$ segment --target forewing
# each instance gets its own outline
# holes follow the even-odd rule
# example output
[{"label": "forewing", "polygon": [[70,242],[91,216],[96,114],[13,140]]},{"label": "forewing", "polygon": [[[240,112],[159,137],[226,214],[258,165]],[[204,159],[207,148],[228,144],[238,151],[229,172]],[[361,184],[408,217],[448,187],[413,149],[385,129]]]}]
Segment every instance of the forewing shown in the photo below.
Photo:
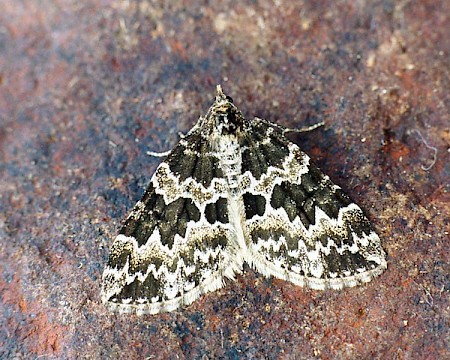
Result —
[{"label": "forewing", "polygon": [[249,184],[243,194],[246,215],[245,228],[249,250],[246,260],[266,276],[270,275],[316,289],[335,288],[350,286],[369,281],[386,268],[385,255],[378,236],[372,226],[359,207],[354,203],[314,165],[306,154],[284,136],[280,129],[263,120],[255,119],[249,132],[253,137],[243,137],[242,172],[242,182]]},{"label": "forewing", "polygon": [[153,314],[165,311],[170,311],[194,301],[201,294],[222,287],[224,276],[232,278],[235,271],[240,271],[241,261],[233,254],[238,251],[230,246],[230,241],[235,235],[228,221],[226,182],[217,163],[217,157],[209,151],[209,146],[201,134],[194,132],[186,137],[175,147],[166,160],[159,165],[143,197],[130,213],[111,248],[109,260],[103,274],[102,299],[111,308],[120,312],[135,312],[139,314]]}]

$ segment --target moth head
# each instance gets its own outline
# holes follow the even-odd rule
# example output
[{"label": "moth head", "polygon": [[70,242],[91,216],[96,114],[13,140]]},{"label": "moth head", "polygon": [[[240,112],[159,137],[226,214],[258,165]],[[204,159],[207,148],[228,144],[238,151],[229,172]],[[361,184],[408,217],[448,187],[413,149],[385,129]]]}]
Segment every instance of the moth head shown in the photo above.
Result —
[{"label": "moth head", "polygon": [[238,108],[233,104],[232,98],[223,93],[221,86],[217,84],[217,90],[215,100],[208,112],[207,117],[211,121],[213,126],[219,130],[223,134],[234,134],[238,129],[242,127],[244,119],[242,114]]}]

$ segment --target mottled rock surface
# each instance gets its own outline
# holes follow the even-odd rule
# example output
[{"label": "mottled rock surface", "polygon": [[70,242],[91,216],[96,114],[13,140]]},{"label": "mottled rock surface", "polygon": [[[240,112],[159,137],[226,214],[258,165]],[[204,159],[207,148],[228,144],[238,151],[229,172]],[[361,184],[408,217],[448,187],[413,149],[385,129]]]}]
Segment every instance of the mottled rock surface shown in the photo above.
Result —
[{"label": "mottled rock surface", "polygon": [[[171,2],[163,7],[162,2],[53,1],[3,1],[0,24],[0,358],[90,359],[301,358],[340,359],[442,359],[450,356],[450,234],[450,2],[446,1],[249,1]],[[388,254],[388,271],[368,285],[339,291],[311,291],[280,280],[266,279],[247,267],[245,274],[219,291],[204,296],[184,310],[162,315],[137,317],[108,313],[99,300],[100,278],[109,247],[124,216],[139,198],[160,160],[146,155],[146,150],[165,151],[175,146],[179,132],[186,132],[211,103],[218,82],[248,117],[258,116],[294,128],[325,120],[325,128],[291,137],[364,209],[379,233]]]}]

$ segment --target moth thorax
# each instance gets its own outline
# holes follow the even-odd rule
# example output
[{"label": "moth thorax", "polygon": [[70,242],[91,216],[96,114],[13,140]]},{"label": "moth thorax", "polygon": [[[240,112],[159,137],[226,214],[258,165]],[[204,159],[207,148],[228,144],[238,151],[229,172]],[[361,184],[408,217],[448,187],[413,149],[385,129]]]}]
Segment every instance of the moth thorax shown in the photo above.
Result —
[{"label": "moth thorax", "polygon": [[220,162],[224,175],[227,180],[230,190],[233,191],[238,188],[238,180],[241,173],[242,162],[241,155],[240,147],[236,136],[232,135],[228,135],[219,140],[217,145],[217,149],[218,155]]},{"label": "moth thorax", "polygon": [[243,118],[241,113],[231,104],[227,104],[226,106],[215,113],[215,122],[218,129],[220,129],[221,134],[225,135],[230,134],[236,134],[237,130],[241,128],[243,124]]}]

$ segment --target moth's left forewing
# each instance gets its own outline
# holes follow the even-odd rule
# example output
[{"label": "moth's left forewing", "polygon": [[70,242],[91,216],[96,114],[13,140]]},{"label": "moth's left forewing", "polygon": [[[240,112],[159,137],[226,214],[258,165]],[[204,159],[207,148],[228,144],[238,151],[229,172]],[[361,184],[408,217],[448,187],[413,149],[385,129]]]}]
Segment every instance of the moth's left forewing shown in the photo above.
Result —
[{"label": "moth's left forewing", "polygon": [[192,302],[204,293],[222,287],[225,277],[232,278],[235,272],[239,272],[242,264],[234,237],[234,230],[228,220],[228,192],[225,179],[217,162],[217,156],[211,152],[206,138],[200,133],[194,132],[182,139],[165,160],[157,168],[144,195],[131,212],[111,247],[109,260],[103,273],[102,300],[112,309],[123,313],[152,314],[172,310]]},{"label": "moth's left forewing", "polygon": [[267,276],[274,276],[316,289],[337,288],[352,286],[369,281],[386,268],[385,255],[378,236],[358,205],[354,203],[311,162],[309,157],[294,144],[286,138],[280,129],[263,120],[255,119],[251,124],[252,128],[249,132],[256,135],[243,140],[243,159],[242,178],[249,184],[242,194],[246,213],[245,229],[249,249],[247,259],[256,269]]}]

